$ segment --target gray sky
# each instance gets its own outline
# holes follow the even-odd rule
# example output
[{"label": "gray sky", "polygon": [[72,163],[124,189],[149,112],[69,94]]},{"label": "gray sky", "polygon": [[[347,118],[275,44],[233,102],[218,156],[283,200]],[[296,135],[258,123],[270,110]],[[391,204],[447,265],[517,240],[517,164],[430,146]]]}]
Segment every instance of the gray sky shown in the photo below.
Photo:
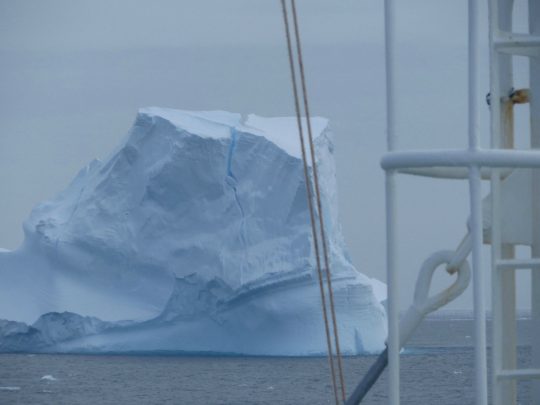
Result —
[{"label": "gray sky", "polygon": [[[127,132],[139,107],[152,105],[184,109],[204,110],[219,109],[270,116],[294,114],[279,0],[160,0],[151,2],[136,0],[97,1],[65,0],[0,1],[0,218],[0,247],[14,249],[22,242],[22,223],[34,205],[62,190],[81,167],[95,157],[105,157]],[[385,130],[383,12],[381,0],[298,0],[310,97],[313,113],[330,118],[335,135],[340,208],[344,234],[356,268],[369,275],[385,280],[384,176],[378,162],[385,149]],[[464,147],[466,145],[466,6],[466,0],[413,0],[398,6],[399,78],[398,130],[401,148]],[[467,183],[402,177],[400,181],[400,257],[403,307],[408,306],[419,266],[433,251],[455,248],[464,234],[468,201]],[[488,89],[486,34],[482,56],[480,88],[483,95]],[[488,109],[482,104],[480,129],[483,139],[487,140]],[[527,279],[520,279],[520,307],[528,307]],[[470,309],[470,291],[452,307]],[[440,288],[448,280],[438,275],[434,283]],[[515,65],[518,71],[527,72],[523,63]]]}]

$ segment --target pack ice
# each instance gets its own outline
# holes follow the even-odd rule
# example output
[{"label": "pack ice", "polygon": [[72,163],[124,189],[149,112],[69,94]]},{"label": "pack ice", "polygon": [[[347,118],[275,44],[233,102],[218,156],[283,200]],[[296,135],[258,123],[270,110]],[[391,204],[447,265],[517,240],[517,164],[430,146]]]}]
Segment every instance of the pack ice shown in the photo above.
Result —
[{"label": "pack ice", "polygon": [[[35,207],[24,224],[25,241],[19,249],[0,253],[0,351],[107,352],[165,351],[252,354],[257,355],[312,355],[327,352],[311,237],[301,157],[295,118],[265,118],[252,115],[244,119],[238,114],[218,111],[191,112],[159,108],[142,108],[123,143],[104,161],[93,160],[60,195]],[[347,255],[338,220],[332,139],[326,118],[312,118],[329,246],[334,290],[342,351],[349,354],[381,350],[386,336],[385,312],[380,302],[385,299],[385,285],[360,273],[353,267]]]}]

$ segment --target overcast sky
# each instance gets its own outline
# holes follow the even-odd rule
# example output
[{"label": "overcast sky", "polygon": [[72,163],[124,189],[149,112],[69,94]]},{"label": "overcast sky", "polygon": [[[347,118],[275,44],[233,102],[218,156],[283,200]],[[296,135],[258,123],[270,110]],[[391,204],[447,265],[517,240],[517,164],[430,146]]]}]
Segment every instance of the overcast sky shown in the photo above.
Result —
[{"label": "overcast sky", "polygon": [[[63,189],[81,167],[96,157],[105,157],[127,132],[139,107],[153,105],[183,109],[205,110],[218,109],[269,116],[294,114],[279,0],[159,0],[150,2],[137,0],[34,0],[18,1],[0,0],[0,239],[0,246],[14,250],[23,239],[21,225],[33,206]],[[385,149],[384,50],[382,1],[378,0],[298,0],[298,7],[304,46],[309,91],[313,113],[330,118],[335,137],[340,209],[344,235],[356,268],[370,276],[385,280],[385,257],[384,178],[378,162]],[[462,147],[466,146],[466,17],[466,0],[411,0],[398,6],[399,78],[398,130],[401,148]],[[400,178],[400,255],[403,308],[408,306],[418,270],[423,260],[436,250],[455,248],[466,231],[468,198],[466,182],[407,178]],[[485,32],[479,88],[483,95],[488,91],[487,49]],[[482,103],[480,129],[483,140],[487,140],[488,110]],[[520,307],[529,306],[525,278],[520,289]],[[470,308],[470,290],[452,308]],[[518,63],[517,69],[525,83],[526,66]],[[434,280],[439,288],[449,281],[442,275]]]}]

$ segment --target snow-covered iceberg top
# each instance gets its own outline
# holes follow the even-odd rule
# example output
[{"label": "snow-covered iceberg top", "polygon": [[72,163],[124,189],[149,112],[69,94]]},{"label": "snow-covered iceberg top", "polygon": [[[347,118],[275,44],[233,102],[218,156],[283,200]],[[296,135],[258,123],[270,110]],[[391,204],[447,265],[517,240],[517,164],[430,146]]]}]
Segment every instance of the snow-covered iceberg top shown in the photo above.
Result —
[{"label": "snow-covered iceberg top", "polygon": [[[187,111],[156,107],[148,107],[139,109],[139,114],[155,119],[164,119],[181,131],[186,131],[192,134],[196,134],[201,137],[217,139],[223,138],[227,139],[231,137],[231,127],[238,131],[264,137],[289,155],[301,159],[301,150],[298,135],[297,117],[263,117],[252,114],[248,115],[245,121],[241,114],[222,111]],[[328,119],[319,117],[312,117],[310,121],[313,138],[317,139],[328,127]],[[306,128],[307,121],[304,117],[301,124]]]},{"label": "snow-covered iceberg top", "polygon": [[[106,160],[89,163],[60,195],[35,207],[24,225],[25,243],[15,252],[0,252],[0,319],[25,323],[5,324],[19,334],[32,333],[28,346],[52,350],[90,350],[95,351],[158,350],[228,352],[258,354],[312,354],[325,352],[324,332],[315,273],[302,163],[295,118],[266,118],[250,115],[244,120],[241,115],[221,111],[193,112],[152,107],[141,109],[125,140]],[[343,351],[351,353],[381,349],[385,336],[384,285],[359,273],[349,261],[339,226],[332,140],[326,118],[311,118],[333,274]],[[0,326],[0,348],[13,348],[13,337]],[[67,331],[54,329],[65,324],[76,325]]]}]

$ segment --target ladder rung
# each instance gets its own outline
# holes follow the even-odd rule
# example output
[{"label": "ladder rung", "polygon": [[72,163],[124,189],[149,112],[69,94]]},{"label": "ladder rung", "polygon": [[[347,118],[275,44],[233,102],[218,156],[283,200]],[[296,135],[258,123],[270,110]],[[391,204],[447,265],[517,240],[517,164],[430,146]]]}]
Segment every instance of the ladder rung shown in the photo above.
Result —
[{"label": "ladder rung", "polygon": [[494,39],[493,42],[495,49],[501,52],[528,56],[540,53],[540,37],[526,34],[504,34],[506,35]]},{"label": "ladder rung", "polygon": [[496,261],[496,265],[498,269],[504,270],[511,269],[540,269],[540,258],[534,258],[532,259],[501,259]]},{"label": "ladder rung", "polygon": [[501,370],[497,375],[497,379],[540,379],[540,369],[519,369],[515,370]]}]

